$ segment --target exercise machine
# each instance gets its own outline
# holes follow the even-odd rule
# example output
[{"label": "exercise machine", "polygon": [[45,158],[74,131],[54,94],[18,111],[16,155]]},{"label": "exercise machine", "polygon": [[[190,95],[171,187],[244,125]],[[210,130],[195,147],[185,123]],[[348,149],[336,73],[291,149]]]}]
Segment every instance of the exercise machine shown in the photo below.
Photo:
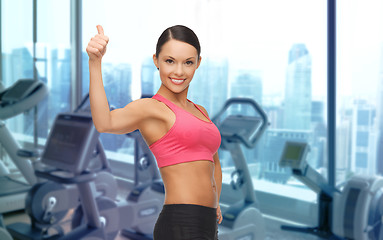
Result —
[{"label": "exercise machine", "polygon": [[[232,98],[227,101],[222,109],[212,120],[218,128],[221,134],[221,149],[229,151],[235,165],[235,169],[231,175],[231,187],[234,192],[242,192],[243,198],[239,201],[230,205],[222,211],[223,220],[219,227],[218,233],[220,240],[238,240],[242,239],[251,240],[265,239],[265,231],[264,220],[258,208],[251,176],[243,153],[240,145],[242,145],[248,148],[254,148],[257,142],[269,124],[267,116],[260,106],[254,100],[246,98]],[[233,105],[249,106],[255,110],[254,116],[233,115],[227,114],[228,108]],[[221,195],[220,202],[224,202],[224,191]],[[222,120],[219,119],[225,115],[228,115]]]},{"label": "exercise machine", "polygon": [[[7,227],[11,234],[19,239],[31,240],[48,239],[63,234],[63,230],[61,226],[61,221],[71,209],[79,209],[80,201],[80,195],[77,188],[74,184],[67,184],[39,179],[39,183],[35,184],[29,191],[25,200],[25,210],[31,220],[31,224],[21,223],[15,223],[8,226]],[[110,166],[107,160],[100,141],[97,135],[97,141],[95,158],[91,160],[89,165],[95,162],[101,163],[96,167],[87,167],[91,170],[97,172],[95,183],[97,192],[97,196],[105,196],[111,199],[116,199],[117,195],[117,183],[111,172]],[[35,152],[24,149],[19,149],[18,154],[28,158],[35,157],[34,165],[39,165],[34,169],[42,171],[45,169],[40,159],[41,156],[37,156]],[[75,112],[90,116],[90,113],[86,107],[87,95],[76,109]],[[71,224],[76,227],[76,223]],[[80,148],[78,151],[82,151]]]},{"label": "exercise machine", "polygon": [[333,213],[332,230],[334,234],[340,237],[348,239],[373,240],[383,240],[383,178],[375,176],[359,176],[354,176],[348,181],[343,190],[342,193],[335,193],[333,201]]},{"label": "exercise machine", "polygon": [[293,176],[310,188],[312,190],[318,194],[318,227],[309,227],[281,226],[282,230],[287,230],[308,233],[324,238],[332,238],[336,239],[336,237],[331,231],[331,215],[332,201],[334,193],[338,191],[338,190],[328,185],[326,179],[309,165],[306,161],[307,154],[309,153],[309,145],[305,142],[298,142],[286,141],[279,163],[280,167],[291,167]]},{"label": "exercise machine", "polygon": [[[97,157],[103,161],[107,161],[102,148],[99,143],[99,134],[93,124],[92,119],[88,114],[74,113],[64,113],[57,116],[49,136],[40,161],[53,169],[41,171],[35,170],[37,176],[61,184],[74,184],[78,189],[80,206],[75,212],[72,225],[74,227],[69,232],[65,233],[59,231],[58,234],[48,236],[45,238],[40,237],[35,239],[98,239],[114,239],[121,228],[131,225],[130,217],[132,209],[128,205],[126,201],[119,201],[98,193],[95,180],[100,171],[88,168],[91,160]],[[23,239],[25,234],[20,235],[20,229],[23,225],[28,229],[32,228],[24,224],[7,226],[9,231],[15,238]],[[64,194],[56,200],[66,202],[71,196]]]},{"label": "exercise machine", "polygon": [[11,86],[3,90],[0,94],[0,143],[6,151],[13,162],[26,180],[28,184],[16,180],[9,176],[9,172],[1,161],[0,167],[3,174],[0,175],[0,185],[2,186],[0,189],[0,213],[8,212],[21,209],[24,207],[24,202],[25,196],[31,185],[35,184],[37,180],[34,174],[31,162],[24,159],[17,154],[17,152],[21,147],[8,129],[3,121],[20,114],[36,106],[47,94],[47,87],[43,82],[30,79],[20,79]]},{"label": "exercise machine", "polygon": [[3,240],[11,240],[13,239],[11,235],[10,235],[6,229],[4,224],[2,215],[0,215],[0,239]]},{"label": "exercise machine", "polygon": [[[25,202],[25,210],[31,220],[31,224],[23,223],[16,223],[8,225],[7,228],[11,235],[21,240],[55,239],[59,236],[64,234],[62,227],[62,221],[71,209],[76,209],[75,216],[77,216],[81,210],[80,194],[77,187],[73,184],[64,182],[44,181],[33,186],[28,193]],[[96,192],[94,193],[96,197],[100,196],[104,196],[110,199],[115,200],[117,196],[117,184],[111,172],[109,164],[107,160],[101,144],[98,139],[94,155],[89,162],[100,161],[101,168],[86,168],[97,174],[94,179]],[[75,228],[81,223],[73,220],[71,228]],[[45,168],[36,172],[43,171],[48,171],[53,168]],[[51,144],[46,146],[46,148],[55,146]],[[56,167],[61,167],[58,162]],[[81,148],[76,151],[82,151]],[[57,154],[61,154],[58,150]]]},{"label": "exercise machine", "polygon": [[20,181],[14,178],[2,161],[0,161],[0,239],[12,239],[6,230],[2,218],[2,214],[24,208],[24,203],[25,197],[31,185],[35,184],[37,181],[33,171],[32,164],[30,161],[22,159],[17,153],[20,148],[20,146],[3,121],[27,111],[36,106],[47,94],[47,87],[43,82],[30,79],[20,79],[11,86],[5,89],[0,92],[0,143],[27,182]]},{"label": "exercise machine", "polygon": [[324,177],[312,168],[306,161],[307,155],[310,150],[309,146],[307,142],[300,142],[286,141],[279,163],[281,167],[291,167],[293,176],[306,185],[311,189],[318,194],[318,227],[306,227],[282,226],[281,228],[285,230],[302,232],[316,235],[323,238],[330,239],[350,239],[361,240],[374,239],[379,240],[383,239],[382,219],[383,215],[383,178],[375,176],[368,176],[356,175],[350,178],[346,183],[342,191],[334,187],[328,185]]}]

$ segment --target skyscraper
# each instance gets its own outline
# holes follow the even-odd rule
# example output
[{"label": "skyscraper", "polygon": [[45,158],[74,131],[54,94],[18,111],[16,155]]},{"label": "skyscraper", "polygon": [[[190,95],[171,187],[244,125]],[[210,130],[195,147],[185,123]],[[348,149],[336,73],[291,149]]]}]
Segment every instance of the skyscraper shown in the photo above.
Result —
[{"label": "skyscraper", "polygon": [[154,75],[157,74],[158,76],[158,71],[154,65],[152,57],[147,57],[143,62],[141,68],[141,94],[142,96],[146,95],[147,96],[153,95],[158,91],[156,90],[159,90],[154,88]]},{"label": "skyscraper", "polygon": [[377,125],[378,129],[377,129],[379,133],[377,145],[377,155],[376,162],[377,166],[376,166],[378,174],[383,175],[383,47],[382,45],[381,52],[380,71],[378,87],[378,92],[379,90],[377,97],[378,97],[377,110]]},{"label": "skyscraper", "polygon": [[227,59],[218,62],[210,59],[205,59],[197,70],[190,85],[189,98],[196,103],[202,105],[208,112],[212,118],[222,107],[228,97],[228,63]]},{"label": "skyscraper", "polygon": [[289,53],[289,57],[286,78],[284,109],[285,109],[284,116],[284,128],[288,129],[305,130],[310,129],[311,115],[311,102],[312,98],[311,91],[311,58],[305,44],[294,44]]},{"label": "skyscraper", "polygon": [[352,118],[353,126],[352,130],[351,155],[351,171],[362,174],[366,174],[371,175],[376,173],[375,169],[376,155],[376,146],[377,140],[375,120],[376,118],[376,112],[375,107],[369,104],[362,100],[355,100],[353,108],[353,120]]},{"label": "skyscraper", "polygon": [[352,121],[352,116],[348,115],[346,110],[340,113],[341,120],[339,125],[336,130],[336,135],[340,137],[336,137],[336,176],[337,184],[347,180],[347,177],[350,171],[351,159],[350,155],[351,153],[351,143]]},{"label": "skyscraper", "polygon": [[260,71],[254,70],[239,70],[236,79],[231,83],[230,92],[230,96],[233,97],[245,97],[253,99],[259,104],[263,103],[262,102],[262,84],[261,75]]}]

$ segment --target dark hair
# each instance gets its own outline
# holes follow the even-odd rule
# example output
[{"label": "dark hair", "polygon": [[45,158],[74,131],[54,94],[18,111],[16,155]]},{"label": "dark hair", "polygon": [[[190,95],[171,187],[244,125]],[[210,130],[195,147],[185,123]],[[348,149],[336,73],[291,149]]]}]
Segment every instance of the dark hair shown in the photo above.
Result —
[{"label": "dark hair", "polygon": [[176,25],[166,29],[161,35],[158,40],[156,47],[156,55],[157,59],[160,52],[163,45],[170,40],[173,39],[187,43],[195,47],[197,51],[198,55],[198,59],[200,56],[200,52],[201,50],[199,41],[197,35],[189,28],[185,26],[180,25]]}]

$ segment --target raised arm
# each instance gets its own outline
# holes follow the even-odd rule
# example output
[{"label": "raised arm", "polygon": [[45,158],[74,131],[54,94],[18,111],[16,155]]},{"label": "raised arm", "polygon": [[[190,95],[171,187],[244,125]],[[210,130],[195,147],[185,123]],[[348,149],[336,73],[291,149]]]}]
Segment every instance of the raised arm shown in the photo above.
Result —
[{"label": "raised arm", "polygon": [[101,68],[102,57],[104,56],[109,39],[104,33],[102,26],[97,25],[98,34],[91,39],[86,49],[89,57],[89,70],[90,74],[89,95],[91,111],[93,122],[96,128],[99,132],[103,132],[121,134],[133,131],[139,127],[139,123],[145,115],[143,106],[146,102],[138,100],[129,104],[123,108],[110,111],[105,91],[103,84]]},{"label": "raised arm", "polygon": [[110,125],[110,112],[108,103],[104,88],[102,79],[101,64],[102,58],[106,51],[106,47],[108,43],[109,39],[104,33],[102,26],[97,25],[98,34],[93,37],[88,44],[86,50],[88,54],[89,58],[89,69],[90,75],[89,94],[91,111],[94,124],[96,128],[99,132],[104,132]]}]

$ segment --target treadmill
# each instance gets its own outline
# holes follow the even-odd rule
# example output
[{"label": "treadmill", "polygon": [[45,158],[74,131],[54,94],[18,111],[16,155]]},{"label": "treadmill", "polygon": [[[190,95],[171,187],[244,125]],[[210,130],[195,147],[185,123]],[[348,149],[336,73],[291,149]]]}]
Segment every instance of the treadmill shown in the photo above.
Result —
[{"label": "treadmill", "polygon": [[13,179],[0,159],[0,214],[23,209],[25,204],[25,197],[27,192],[37,181],[32,164],[30,161],[18,155],[18,152],[21,148],[19,144],[13,136],[3,121],[24,112],[36,106],[48,93],[46,85],[42,82],[31,79],[20,79],[11,86],[5,89],[0,92],[0,143],[16,166],[27,181],[26,183]]}]

